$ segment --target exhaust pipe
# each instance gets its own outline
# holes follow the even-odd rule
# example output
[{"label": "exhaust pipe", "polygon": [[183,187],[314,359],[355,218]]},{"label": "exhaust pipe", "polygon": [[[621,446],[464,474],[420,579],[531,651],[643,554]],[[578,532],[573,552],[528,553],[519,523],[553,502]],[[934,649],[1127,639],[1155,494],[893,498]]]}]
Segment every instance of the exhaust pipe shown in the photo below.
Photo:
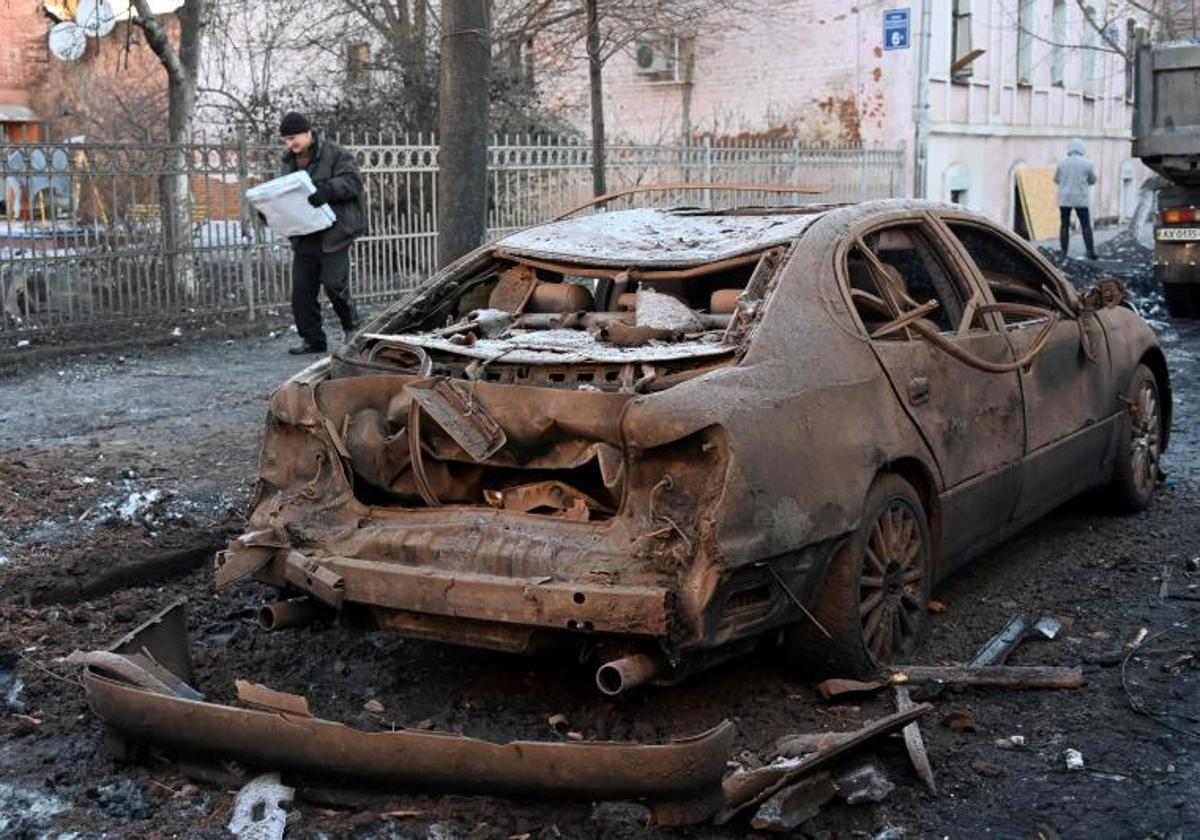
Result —
[{"label": "exhaust pipe", "polygon": [[264,630],[273,631],[308,624],[321,616],[325,610],[318,603],[306,597],[264,604],[258,610],[258,623]]},{"label": "exhaust pipe", "polygon": [[597,670],[596,683],[601,692],[608,696],[615,696],[654,679],[660,670],[658,663],[650,656],[643,654],[633,654],[606,663]]}]

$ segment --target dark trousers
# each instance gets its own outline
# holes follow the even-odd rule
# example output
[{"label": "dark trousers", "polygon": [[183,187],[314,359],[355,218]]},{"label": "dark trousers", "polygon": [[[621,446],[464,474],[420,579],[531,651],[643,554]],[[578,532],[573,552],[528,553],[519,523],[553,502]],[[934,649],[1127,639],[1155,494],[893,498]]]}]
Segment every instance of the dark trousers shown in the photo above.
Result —
[{"label": "dark trousers", "polygon": [[1068,252],[1070,229],[1070,216],[1073,209],[1079,220],[1088,258],[1095,258],[1095,253],[1093,241],[1093,233],[1090,221],[1090,215],[1088,207],[1060,207],[1060,245],[1062,253],[1065,257]]},{"label": "dark trousers", "polygon": [[333,252],[326,252],[314,248],[296,247],[293,253],[292,280],[292,311],[299,335],[308,344],[320,347],[326,346],[318,294],[322,286],[345,331],[349,332],[357,326],[357,314],[350,295],[349,282],[349,247]]}]

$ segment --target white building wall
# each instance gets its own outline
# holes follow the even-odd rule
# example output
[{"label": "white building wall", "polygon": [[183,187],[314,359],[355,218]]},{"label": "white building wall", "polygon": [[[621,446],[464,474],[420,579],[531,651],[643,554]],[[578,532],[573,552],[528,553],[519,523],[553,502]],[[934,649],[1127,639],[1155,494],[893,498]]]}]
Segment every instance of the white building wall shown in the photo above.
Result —
[{"label": "white building wall", "polygon": [[[883,52],[878,13],[854,14],[852,2],[809,0],[763,0],[756,15],[736,15],[718,8],[693,45],[690,86],[681,60],[679,81],[654,81],[638,75],[631,49],[608,60],[604,74],[606,127],[610,137],[644,143],[678,141],[689,124],[692,137],[710,136],[716,139],[790,137],[826,141],[866,140],[895,146],[909,135],[913,86],[910,51]],[[542,76],[542,86],[550,105],[560,107],[582,131],[589,126],[586,67],[579,64]]]},{"label": "white building wall", "polygon": [[[1125,98],[1124,59],[1108,51],[1093,51],[1094,76],[1085,78],[1085,49],[1063,49],[1064,84],[1053,85],[1052,0],[1033,0],[1032,74],[1028,84],[1017,84],[1018,25],[1016,20],[1018,0],[976,0],[973,7],[973,45],[987,51],[974,64],[974,73],[965,83],[950,80],[951,0],[933,0],[930,70],[930,127],[926,195],[950,200],[952,190],[968,183],[964,203],[1011,226],[1014,219],[1014,174],[1022,166],[1052,166],[1064,156],[1067,139],[1081,137],[1097,170],[1098,181],[1092,196],[1092,214],[1099,217],[1128,217],[1130,210],[1129,196],[1150,172],[1131,156],[1130,131],[1133,104]],[[1067,41],[1078,45],[1093,37],[1077,3],[1067,0]]]},{"label": "white building wall", "polygon": [[[825,141],[856,141],[908,148],[911,162],[904,182],[912,189],[922,12],[921,0],[856,3],[846,0],[762,0],[759,14],[719,18],[715,27],[709,24],[695,41],[690,78],[658,83],[637,75],[632,53],[615,55],[605,67],[605,116],[610,139],[643,143],[676,142],[686,133],[718,139],[790,138]],[[1054,165],[1064,154],[1068,138],[1082,137],[1098,170],[1092,213],[1100,218],[1127,215],[1128,196],[1149,173],[1130,157],[1131,104],[1125,100],[1124,59],[1109,52],[1095,52],[1093,83],[1085,94],[1083,49],[1065,49],[1065,83],[1051,84],[1053,0],[1032,0],[1031,84],[1017,84],[1017,0],[973,0],[972,46],[985,50],[965,84],[950,80],[951,0],[930,1],[928,142],[925,195],[949,200],[951,186],[966,180],[965,204],[1012,225],[1014,173],[1018,167]],[[584,132],[588,131],[586,67],[579,64],[543,77],[543,91]],[[913,36],[908,50],[882,50],[882,11],[909,7]],[[1065,0],[1068,42],[1082,44],[1088,33],[1077,2]]]}]

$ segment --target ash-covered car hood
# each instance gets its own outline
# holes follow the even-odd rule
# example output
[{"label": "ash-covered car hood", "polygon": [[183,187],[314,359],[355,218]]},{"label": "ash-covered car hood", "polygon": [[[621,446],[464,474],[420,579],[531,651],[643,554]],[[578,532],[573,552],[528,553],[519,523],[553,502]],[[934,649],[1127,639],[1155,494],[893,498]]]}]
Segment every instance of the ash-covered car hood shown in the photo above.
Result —
[{"label": "ash-covered car hood", "polygon": [[805,213],[724,214],[684,210],[668,210],[648,208],[597,213],[544,224],[512,234],[495,244],[498,251],[530,257],[606,266],[636,265],[645,268],[668,268],[703,264],[758,251],[794,240],[827,208],[822,206]]}]

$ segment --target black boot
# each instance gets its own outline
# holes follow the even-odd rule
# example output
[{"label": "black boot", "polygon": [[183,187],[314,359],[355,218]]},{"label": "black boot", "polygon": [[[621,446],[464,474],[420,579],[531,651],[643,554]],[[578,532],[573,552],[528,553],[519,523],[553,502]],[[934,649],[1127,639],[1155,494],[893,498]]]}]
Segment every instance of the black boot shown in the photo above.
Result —
[{"label": "black boot", "polygon": [[299,345],[289,348],[287,352],[292,355],[325,354],[327,351],[327,346],[323,344],[311,344],[306,342]]},{"label": "black boot", "polygon": [[1088,259],[1093,261],[1098,259],[1094,246],[1092,229],[1088,226],[1083,228],[1083,236]]}]

